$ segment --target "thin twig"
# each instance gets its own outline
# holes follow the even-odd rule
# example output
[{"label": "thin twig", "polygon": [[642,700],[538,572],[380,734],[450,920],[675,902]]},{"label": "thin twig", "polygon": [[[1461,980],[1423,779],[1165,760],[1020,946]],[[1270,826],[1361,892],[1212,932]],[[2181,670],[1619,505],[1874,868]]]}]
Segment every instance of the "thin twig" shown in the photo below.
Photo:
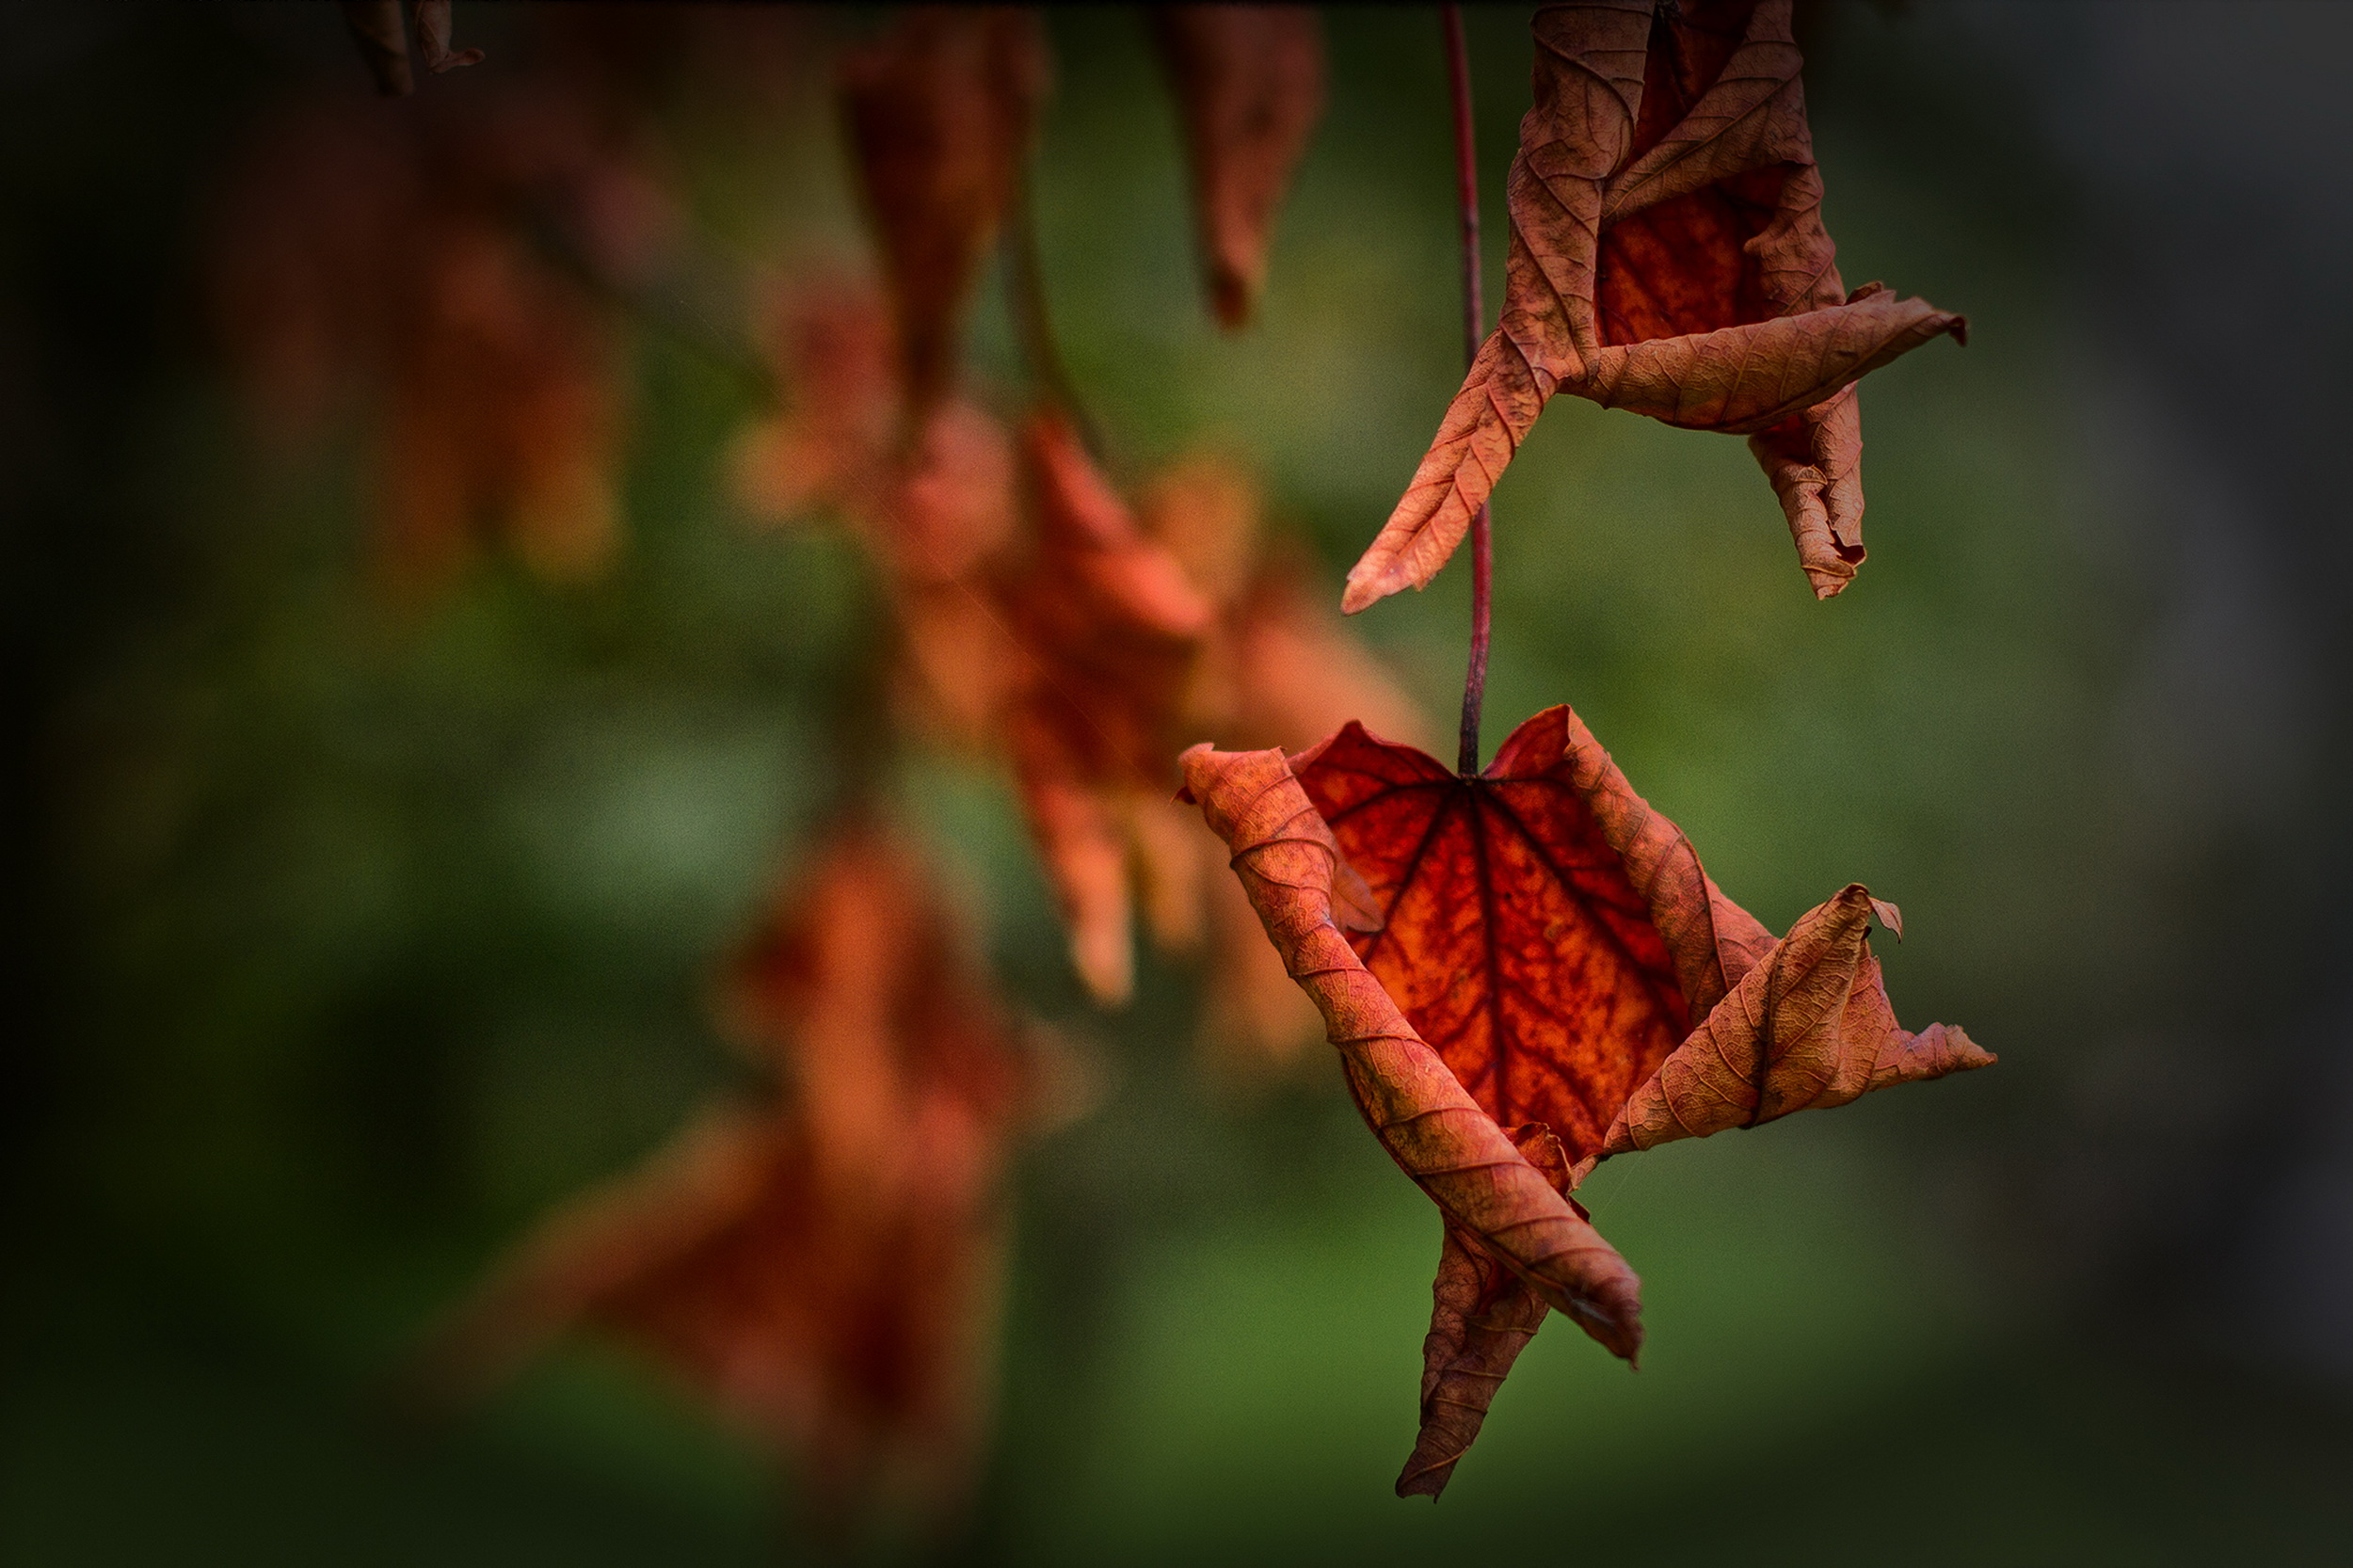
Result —
[{"label": "thin twig", "polygon": [[1078,397],[1053,332],[1044,282],[1028,171],[1024,169],[1017,180],[1005,221],[1003,239],[1009,308],[1022,357],[1037,395],[1064,415],[1091,453],[1099,459],[1104,454],[1096,427]]},{"label": "thin twig", "polygon": [[[1475,134],[1465,34],[1460,6],[1449,3],[1439,8],[1449,72],[1461,223],[1465,353],[1466,369],[1475,361],[1484,335],[1480,220],[1477,186]],[[1488,665],[1492,613],[1493,550],[1490,508],[1482,503],[1472,520],[1472,629],[1462,711],[1458,769],[1465,776],[1476,775],[1480,767],[1481,710]]]}]

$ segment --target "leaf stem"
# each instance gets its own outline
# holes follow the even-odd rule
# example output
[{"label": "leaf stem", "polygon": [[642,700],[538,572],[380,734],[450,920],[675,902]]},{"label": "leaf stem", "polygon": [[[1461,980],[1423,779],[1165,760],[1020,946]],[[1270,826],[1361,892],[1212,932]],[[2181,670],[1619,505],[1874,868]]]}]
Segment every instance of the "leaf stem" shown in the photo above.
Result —
[{"label": "leaf stem", "polygon": [[1059,348],[1048,311],[1036,231],[1030,173],[1025,167],[1017,178],[1006,216],[1002,238],[1009,305],[1016,339],[1036,396],[1065,416],[1088,450],[1099,459],[1104,454],[1098,432],[1078,396]]},{"label": "leaf stem", "polygon": [[[1462,236],[1464,337],[1466,370],[1475,360],[1484,335],[1480,219],[1477,185],[1475,134],[1464,24],[1459,4],[1439,7],[1449,72]],[[1481,711],[1488,665],[1492,613],[1493,548],[1490,507],[1482,503],[1472,520],[1472,629],[1462,708],[1458,769],[1466,777],[1480,769]]]}]

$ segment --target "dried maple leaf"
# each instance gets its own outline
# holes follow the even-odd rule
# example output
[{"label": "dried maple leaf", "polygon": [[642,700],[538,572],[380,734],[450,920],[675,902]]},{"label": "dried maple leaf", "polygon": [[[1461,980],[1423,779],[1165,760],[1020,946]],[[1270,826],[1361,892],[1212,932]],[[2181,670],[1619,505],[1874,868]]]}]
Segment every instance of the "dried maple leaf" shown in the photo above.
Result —
[{"label": "dried maple leaf", "polygon": [[[1846,1102],[1871,1089],[1990,1064],[1960,1029],[1935,1025],[1916,1035],[1897,1028],[1866,940],[1875,901],[1855,886],[1806,915],[1779,942],[1713,885],[1683,835],[1638,796],[1573,712],[1561,706],[1523,723],[1478,776],[1464,777],[1415,748],[1375,739],[1354,724],[1289,762],[1278,751],[1186,754],[1187,786],[1227,845],[1273,943],[1321,1010],[1366,1119],[1448,1220],[1425,1361],[1422,1436],[1398,1487],[1435,1495],[1473,1436],[1502,1376],[1549,1304],[1623,1356],[1640,1346],[1637,1281],[1566,1194],[1601,1158]],[[1357,918],[1336,921],[1333,889],[1356,885]]]},{"label": "dried maple leaf", "polygon": [[1407,586],[1424,586],[1452,552],[1547,400],[1561,391],[1691,428],[1747,434],[1781,501],[1817,597],[1838,593],[1862,559],[1858,377],[1939,335],[1965,336],[1963,318],[1870,284],[1848,294],[1818,212],[1823,189],[1812,151],[1787,0],[1704,0],[1656,8],[1650,0],[1593,0],[1538,10],[1533,99],[1508,181],[1512,231],[1505,307],[1393,514],[1351,573],[1343,607],[1353,613]]},{"label": "dried maple leaf", "polygon": [[952,1509],[969,1483],[982,1427],[1005,1232],[1000,1180],[1010,1137],[1041,1104],[1034,1059],[963,951],[912,857],[873,828],[856,824],[837,836],[728,972],[722,1001],[732,1031],[792,1088],[773,1105],[714,1107],[639,1169],[561,1209],[522,1247],[438,1339],[427,1366],[443,1397],[479,1391],[572,1325],[599,1327],[644,1348],[735,1419],[796,1459],[822,1516],[839,1519],[879,1482],[911,1481],[936,1511]]},{"label": "dried maple leaf", "polygon": [[776,373],[791,400],[786,412],[749,430],[734,452],[737,494],[761,518],[798,522],[827,512],[848,522],[882,568],[899,635],[904,693],[913,705],[957,740],[985,741],[1020,681],[1022,660],[994,603],[990,583],[1019,529],[1013,439],[994,416],[961,395],[936,400],[908,440],[902,437],[899,368],[890,316],[876,290],[831,277],[792,289],[778,309]]},{"label": "dried maple leaf", "polygon": [[880,38],[844,59],[840,72],[841,95],[858,175],[880,245],[898,321],[908,408],[921,412],[952,381],[962,310],[1016,187],[1049,72],[1042,31],[1034,11],[1009,8],[919,7],[907,11]]},{"label": "dried maple leaf", "polygon": [[1149,15],[1180,113],[1191,170],[1196,220],[1212,309],[1221,324],[1231,330],[1246,324],[1263,280],[1273,216],[1324,105],[1324,59],[1321,24],[1313,8],[1289,6],[1190,5],[1155,7]]},{"label": "dried maple leaf", "polygon": [[451,70],[479,64],[485,57],[484,52],[477,48],[458,50],[452,48],[453,24],[451,0],[418,0],[414,15],[420,51],[429,70],[438,74]]},{"label": "dried maple leaf", "polygon": [[342,11],[355,42],[380,92],[388,96],[407,96],[414,91],[414,79],[408,51],[406,27],[399,0],[342,0]]},{"label": "dried maple leaf", "polygon": [[[415,90],[401,0],[343,0],[342,9],[350,31],[382,94],[406,97]],[[449,0],[419,0],[411,7],[421,52],[428,68],[436,73],[478,63],[485,57],[481,49],[455,50],[451,47],[453,8]]]}]

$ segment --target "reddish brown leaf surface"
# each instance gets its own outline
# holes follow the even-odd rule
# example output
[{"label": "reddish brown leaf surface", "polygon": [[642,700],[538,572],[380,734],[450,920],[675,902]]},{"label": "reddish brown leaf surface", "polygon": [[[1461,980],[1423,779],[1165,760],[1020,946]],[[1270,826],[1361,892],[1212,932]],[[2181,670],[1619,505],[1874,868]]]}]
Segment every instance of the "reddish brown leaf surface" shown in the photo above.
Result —
[{"label": "reddish brown leaf surface", "polygon": [[874,292],[836,280],[805,285],[778,310],[777,369],[792,400],[786,413],[753,433],[738,453],[740,492],[761,514],[785,520],[829,512],[850,522],[883,567],[900,638],[904,683],[951,737],[1009,755],[1035,844],[1070,933],[1072,964],[1092,996],[1117,1003],[1132,987],[1135,912],[1165,952],[1209,951],[1206,1044],[1245,1073],[1289,1064],[1315,1036],[1313,1015],[1266,948],[1246,903],[1224,877],[1212,840],[1177,825],[1166,803],[1180,743],[1206,733],[1228,744],[1298,745],[1357,714],[1398,733],[1419,734],[1420,715],[1324,604],[1295,559],[1262,547],[1262,499],[1235,463],[1198,454],[1157,475],[1132,508],[1088,455],[1065,417],[1036,411],[1016,442],[979,407],[953,396],[936,403],[910,445],[898,438],[899,388],[887,313]]},{"label": "reddish brown leaf surface", "polygon": [[[1289,763],[1277,753],[1188,753],[1188,778],[1290,971],[1320,1003],[1367,1120],[1449,1217],[1426,1356],[1422,1435],[1399,1489],[1436,1494],[1474,1435],[1495,1389],[1547,1304],[1577,1312],[1582,1327],[1623,1355],[1640,1343],[1632,1276],[1605,1244],[1565,1227],[1583,1219],[1565,1194],[1600,1158],[1852,1099],[1868,1089],[1990,1064],[1960,1030],[1935,1025],[1916,1037],[1897,1027],[1866,941],[1875,901],[1855,886],[1806,916],[1779,942],[1709,881],[1685,836],[1640,798],[1570,710],[1555,707],[1521,725],[1479,776],[1465,779],[1415,748],[1375,739],[1354,724]],[[1510,1199],[1473,1215],[1446,1184],[1472,1169],[1510,1173]],[[1328,908],[1335,876],[1360,878],[1370,908],[1341,943]],[[1527,1238],[1577,1236],[1567,1275]],[[1444,1129],[1445,1148],[1401,1140],[1399,1128]]]},{"label": "reddish brown leaf surface", "polygon": [[904,13],[884,36],[844,60],[840,77],[845,116],[872,222],[878,237],[897,316],[909,408],[922,411],[952,380],[962,312],[978,271],[1017,187],[1048,72],[1044,39],[1034,11],[1010,8],[920,7]]},{"label": "reddish brown leaf surface", "polygon": [[1204,744],[1185,754],[1186,789],[1233,854],[1233,864],[1272,943],[1321,1014],[1359,1109],[1390,1154],[1456,1225],[1479,1239],[1552,1305],[1571,1314],[1614,1352],[1630,1356],[1640,1345],[1639,1282],[1624,1262],[1467,1091],[1363,964],[1339,925],[1377,922],[1371,892],[1347,868],[1333,835],[1278,750],[1219,753]]},{"label": "reddish brown leaf surface", "polygon": [[1012,1019],[977,975],[915,860],[873,828],[855,826],[836,838],[728,973],[722,1009],[732,1032],[783,1080],[775,1104],[714,1108],[638,1170],[559,1211],[498,1273],[436,1344],[429,1366],[444,1395],[477,1392],[572,1325],[596,1326],[633,1343],[796,1461],[822,1513],[841,1515],[878,1483],[912,1488],[935,1509],[952,1509],[969,1483],[984,1406],[1004,1227],[1000,1181],[1010,1137],[1040,1104],[1035,1070]]},{"label": "reddish brown leaf surface", "polygon": [[1153,31],[1177,103],[1191,168],[1195,214],[1212,312],[1229,330],[1246,325],[1264,278],[1273,217],[1324,105],[1324,55],[1320,19],[1306,7],[1192,5],[1153,8]]},{"label": "reddish brown leaf surface", "polygon": [[788,404],[783,413],[747,431],[735,452],[737,491],[764,520],[788,522],[830,510],[864,528],[873,525],[899,426],[900,394],[894,328],[880,291],[861,279],[827,277],[801,280],[774,301],[769,329],[771,361]]},{"label": "reddish brown leaf surface", "polygon": [[450,0],[418,0],[414,13],[420,51],[429,70],[438,73],[480,63],[485,57],[483,50],[472,48],[461,50],[453,48],[453,7]]},{"label": "reddish brown leaf surface", "polygon": [[1861,561],[1860,422],[1853,381],[1938,335],[1964,336],[1963,318],[1870,284],[1848,294],[1818,211],[1823,188],[1813,156],[1787,0],[1705,0],[1657,9],[1647,0],[1590,0],[1537,12],[1534,94],[1507,184],[1512,232],[1501,324],[1483,344],[1397,508],[1351,574],[1344,607],[1353,613],[1403,587],[1425,585],[1452,552],[1547,400],[1561,391],[1687,427],[1746,434],[1782,504],[1817,597],[1838,593]]}]

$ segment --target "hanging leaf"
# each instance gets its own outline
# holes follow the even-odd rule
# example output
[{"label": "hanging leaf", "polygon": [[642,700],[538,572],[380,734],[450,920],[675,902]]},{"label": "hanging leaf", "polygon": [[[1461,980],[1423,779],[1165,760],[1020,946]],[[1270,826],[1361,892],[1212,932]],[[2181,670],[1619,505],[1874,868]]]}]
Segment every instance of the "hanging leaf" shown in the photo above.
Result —
[{"label": "hanging leaf", "polygon": [[1812,151],[1787,0],[1705,0],[1656,9],[1649,0],[1594,0],[1538,11],[1533,102],[1507,185],[1512,232],[1502,322],[1482,346],[1398,506],[1351,574],[1343,607],[1353,613],[1407,586],[1424,586],[1451,554],[1546,402],[1561,391],[1691,428],[1746,434],[1782,504],[1816,596],[1839,593],[1862,560],[1859,413],[1853,381],[1938,335],[1965,336],[1964,319],[1871,283],[1848,294],[1818,211],[1823,189]]},{"label": "hanging leaf", "polygon": [[1273,220],[1324,105],[1324,52],[1320,19],[1309,7],[1185,4],[1152,8],[1152,29],[1178,106],[1191,171],[1198,234],[1212,312],[1228,330],[1246,326],[1264,279]]},{"label": "hanging leaf", "polygon": [[453,24],[451,0],[418,0],[414,14],[420,51],[428,69],[438,74],[451,70],[479,64],[485,57],[484,52],[476,47],[458,51],[452,47]]},{"label": "hanging leaf", "polygon": [[1272,943],[1324,1016],[1328,1037],[1339,1051],[1352,1096],[1383,1144],[1451,1221],[1493,1249],[1551,1305],[1571,1314],[1616,1353],[1631,1356],[1640,1346],[1639,1281],[1547,1176],[1529,1160],[1409,1022],[1381,983],[1359,959],[1341,924],[1361,930],[1381,921],[1370,888],[1348,867],[1327,824],[1309,802],[1280,751],[1218,752],[1204,744],[1185,754],[1187,792],[1233,853],[1233,864]]},{"label": "hanging leaf", "polygon": [[970,1485],[981,1435],[1005,1233],[1000,1177],[1011,1137],[1044,1113],[1048,1088],[1011,1016],[986,987],[909,854],[872,827],[856,824],[836,836],[727,974],[721,1009],[731,1032],[783,1085],[773,1103],[714,1107],[637,1170],[566,1207],[543,1225],[434,1343],[425,1367],[442,1399],[478,1394],[572,1326],[598,1327],[637,1346],[795,1462],[821,1516],[838,1522],[877,1486],[911,1486],[935,1513],[954,1510]]},{"label": "hanging leaf", "polygon": [[1035,411],[1017,443],[980,407],[953,394],[935,404],[910,443],[899,436],[900,386],[888,316],[875,293],[834,279],[796,288],[778,309],[777,368],[791,405],[738,448],[738,490],[761,515],[789,520],[830,513],[850,523],[880,566],[898,634],[902,690],[951,738],[1009,757],[1035,846],[1066,922],[1074,968],[1095,999],[1115,1004],[1130,992],[1138,898],[1156,946],[1179,954],[1212,946],[1207,1015],[1217,1046],[1244,1045],[1255,1066],[1290,1061],[1313,1023],[1235,891],[1222,890],[1213,841],[1176,824],[1167,799],[1181,742],[1207,733],[1231,744],[1298,744],[1360,713],[1394,732],[1419,733],[1417,710],[1307,586],[1302,564],[1261,548],[1261,498],[1231,461],[1196,454],[1156,476],[1132,508],[1096,465],[1064,414]]},{"label": "hanging leaf", "polygon": [[[1936,1024],[1916,1036],[1897,1027],[1866,941],[1875,901],[1850,886],[1776,940],[1708,880],[1685,837],[1640,798],[1569,709],[1561,706],[1523,723],[1480,776],[1464,777],[1416,748],[1378,740],[1354,724],[1289,762],[1279,751],[1186,754],[1187,786],[1225,842],[1276,951],[1321,1009],[1360,1109],[1391,1153],[1437,1202],[1449,1223],[1427,1347],[1422,1434],[1400,1492],[1439,1492],[1545,1304],[1569,1313],[1614,1352],[1630,1357],[1641,1341],[1635,1278],[1566,1195],[1598,1160],[1850,1099],[1868,1090],[1992,1063],[1960,1030]],[[1334,891],[1353,886],[1364,914],[1336,921]]]},{"label": "hanging leaf", "polygon": [[952,380],[962,313],[978,273],[1017,188],[1048,72],[1045,39],[1035,12],[1018,8],[918,7],[905,11],[882,37],[844,59],[840,77],[847,127],[866,203],[881,249],[898,323],[907,407],[917,414],[927,408]]},{"label": "hanging leaf", "polygon": [[341,8],[348,28],[379,90],[385,96],[406,96],[414,92],[414,80],[400,0],[342,0]]}]

